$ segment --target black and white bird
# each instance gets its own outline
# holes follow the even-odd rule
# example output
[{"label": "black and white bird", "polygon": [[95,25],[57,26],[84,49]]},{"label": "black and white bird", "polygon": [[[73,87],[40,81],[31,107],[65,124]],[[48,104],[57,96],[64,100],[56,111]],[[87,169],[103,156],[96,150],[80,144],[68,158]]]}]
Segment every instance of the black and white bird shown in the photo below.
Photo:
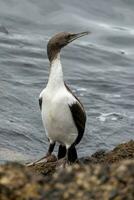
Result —
[{"label": "black and white bird", "polygon": [[49,147],[48,152],[46,156],[51,155],[54,149],[56,142],[60,143],[58,153],[58,160],[64,157],[71,163],[77,161],[77,155],[76,146],[81,140],[83,136],[85,127],[86,120],[86,116],[83,105],[77,97],[76,97],[65,83],[63,78],[63,74],[62,67],[60,59],[60,53],[61,49],[76,39],[86,35],[90,32],[85,32],[74,34],[76,33],[61,32],[52,37],[49,41],[47,47],[47,52],[48,58],[50,62],[50,72],[48,82],[46,87],[41,93],[39,97],[39,102],[43,124],[46,132],[46,135],[49,141]]}]

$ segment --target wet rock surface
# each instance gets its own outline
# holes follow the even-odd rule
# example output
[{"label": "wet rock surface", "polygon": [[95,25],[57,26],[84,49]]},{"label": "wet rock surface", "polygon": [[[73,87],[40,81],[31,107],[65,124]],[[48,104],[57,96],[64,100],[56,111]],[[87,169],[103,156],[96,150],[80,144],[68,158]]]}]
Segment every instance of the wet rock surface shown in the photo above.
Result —
[{"label": "wet rock surface", "polygon": [[61,199],[72,200],[76,199],[81,200],[96,200],[100,199],[105,200],[133,200],[134,198],[134,141],[130,141],[130,142],[119,145],[113,150],[107,153],[101,151],[96,153],[90,157],[85,158],[81,159],[82,164],[76,164],[72,166],[66,166],[66,168],[62,168],[58,166],[56,159],[50,162],[45,163],[41,163],[33,166],[27,167],[17,163],[8,163],[0,166],[0,200],[42,200]]},{"label": "wet rock surface", "polygon": [[83,162],[86,163],[100,163],[109,164],[113,163],[118,162],[124,159],[134,159],[134,141],[132,140],[130,140],[130,141],[126,143],[120,144],[112,150],[108,152],[106,152],[102,150],[99,151],[92,155],[91,157],[87,157],[83,159]]}]

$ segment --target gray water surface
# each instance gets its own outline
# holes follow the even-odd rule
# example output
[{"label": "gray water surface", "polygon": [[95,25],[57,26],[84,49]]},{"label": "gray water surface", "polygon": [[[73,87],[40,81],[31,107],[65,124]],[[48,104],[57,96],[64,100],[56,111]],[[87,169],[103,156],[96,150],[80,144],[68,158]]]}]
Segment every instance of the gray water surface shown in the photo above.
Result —
[{"label": "gray water surface", "polygon": [[47,43],[50,37],[56,33],[62,31],[79,32],[87,30],[93,32],[90,35],[77,40],[62,50],[62,61],[64,73],[64,77],[67,83],[84,104],[87,115],[87,123],[84,138],[78,146],[78,151],[79,157],[91,154],[100,149],[104,149],[108,150],[120,143],[134,138],[134,41],[134,0],[82,0],[57,0],[25,0],[21,1],[15,0],[0,0],[0,162],[8,160],[22,160],[20,161],[34,160],[44,155],[48,147],[48,143],[42,123],[38,103],[38,97],[41,91],[46,85],[48,79],[49,63],[47,58],[46,49]]}]

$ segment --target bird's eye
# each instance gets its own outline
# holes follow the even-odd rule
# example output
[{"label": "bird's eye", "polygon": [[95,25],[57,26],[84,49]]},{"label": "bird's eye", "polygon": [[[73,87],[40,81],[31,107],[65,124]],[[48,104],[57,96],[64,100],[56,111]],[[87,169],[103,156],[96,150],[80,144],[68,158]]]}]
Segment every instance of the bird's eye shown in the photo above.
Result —
[{"label": "bird's eye", "polygon": [[66,38],[68,41],[70,39],[70,35],[67,35]]}]

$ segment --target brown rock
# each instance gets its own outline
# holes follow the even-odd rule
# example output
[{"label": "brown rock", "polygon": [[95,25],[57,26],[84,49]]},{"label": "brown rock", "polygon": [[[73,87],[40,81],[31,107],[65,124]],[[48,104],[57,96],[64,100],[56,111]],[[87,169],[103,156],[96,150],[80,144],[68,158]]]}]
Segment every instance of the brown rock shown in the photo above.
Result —
[{"label": "brown rock", "polygon": [[[74,199],[81,200],[134,200],[134,147],[134,142],[130,140],[130,142],[120,145],[113,150],[107,153],[97,153],[92,156],[89,160],[85,160],[87,164],[83,165],[77,164],[60,169],[56,169],[57,161],[50,162],[46,163],[41,163],[34,166],[27,167],[16,163],[8,163],[0,166],[0,200],[76,200]],[[43,176],[38,174],[40,173],[45,175]]]}]

